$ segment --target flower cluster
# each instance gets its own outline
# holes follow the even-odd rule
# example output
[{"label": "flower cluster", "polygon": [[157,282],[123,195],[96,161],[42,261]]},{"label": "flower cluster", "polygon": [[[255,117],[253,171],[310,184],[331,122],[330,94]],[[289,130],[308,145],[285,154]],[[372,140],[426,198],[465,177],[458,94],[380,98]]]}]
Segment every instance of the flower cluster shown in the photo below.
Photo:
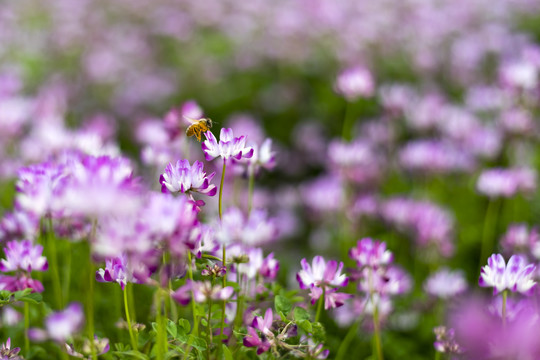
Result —
[{"label": "flower cluster", "polygon": [[30,241],[26,240],[21,242],[14,241],[8,242],[4,250],[6,258],[1,260],[0,265],[0,271],[5,272],[15,272],[14,276],[4,275],[0,276],[0,289],[4,290],[15,291],[27,289],[31,289],[36,292],[42,292],[44,289],[42,284],[39,280],[31,279],[31,271],[46,271],[48,268],[48,263],[46,258],[42,256],[43,248],[41,245],[33,245]]}]

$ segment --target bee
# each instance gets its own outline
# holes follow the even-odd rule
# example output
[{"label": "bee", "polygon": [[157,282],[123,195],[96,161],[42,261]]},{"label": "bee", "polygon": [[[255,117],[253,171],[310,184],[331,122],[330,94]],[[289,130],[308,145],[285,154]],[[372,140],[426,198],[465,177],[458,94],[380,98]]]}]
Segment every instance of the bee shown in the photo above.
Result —
[{"label": "bee", "polygon": [[211,119],[209,118],[193,119],[185,117],[187,119],[193,123],[186,129],[186,135],[189,137],[195,135],[195,136],[200,143],[201,141],[201,134],[207,131],[211,128],[212,128],[213,123]]}]

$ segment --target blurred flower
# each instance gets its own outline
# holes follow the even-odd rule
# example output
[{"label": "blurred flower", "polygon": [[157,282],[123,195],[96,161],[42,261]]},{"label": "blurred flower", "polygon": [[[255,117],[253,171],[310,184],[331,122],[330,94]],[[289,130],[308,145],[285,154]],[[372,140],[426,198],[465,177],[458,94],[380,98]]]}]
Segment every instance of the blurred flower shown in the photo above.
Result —
[{"label": "blurred flower", "polygon": [[191,167],[188,160],[179,160],[174,167],[171,162],[165,169],[165,172],[160,177],[161,191],[165,193],[168,191],[172,193],[180,192],[185,193],[189,193],[196,192],[210,196],[214,196],[217,191],[216,185],[210,183],[215,174],[215,172],[208,175],[203,171],[203,162],[195,161]]},{"label": "blurred flower", "polygon": [[229,207],[224,213],[221,221],[216,230],[215,237],[218,242],[226,244],[237,243],[241,243],[248,246],[258,246],[270,243],[277,239],[278,231],[274,219],[268,217],[267,211],[262,209],[253,209],[247,217],[239,208],[233,207]]},{"label": "blurred flower", "polygon": [[225,160],[232,158],[238,160],[242,158],[251,158],[253,155],[253,148],[244,146],[246,145],[246,136],[234,137],[232,129],[228,128],[221,128],[220,141],[218,142],[212,132],[209,131],[205,133],[206,139],[202,144],[202,148],[205,154],[206,161],[210,161],[217,157],[221,156]]},{"label": "blurred flower", "polygon": [[361,66],[354,66],[356,67],[351,67],[341,72],[338,76],[335,83],[334,88],[336,92],[344,96],[349,101],[353,101],[361,97],[369,97],[373,95],[375,86],[373,77],[369,70]]},{"label": "blurred flower", "polygon": [[519,255],[513,255],[506,265],[503,255],[497,254],[493,254],[488,260],[488,264],[482,268],[478,284],[482,287],[494,287],[493,293],[496,294],[505,290],[509,290],[513,292],[519,292],[527,295],[531,295],[537,283],[533,279],[535,268],[537,267],[533,264],[527,264],[525,258]]},{"label": "blurred flower", "polygon": [[535,226],[529,229],[528,224],[521,223],[516,224],[510,224],[506,232],[500,239],[500,243],[505,252],[509,254],[517,253],[526,254],[530,252],[536,257],[540,256],[540,234]]},{"label": "blurred flower", "polygon": [[61,203],[65,209],[76,214],[91,216],[101,216],[117,215],[132,212],[137,209],[140,201],[139,191],[140,187],[133,177],[133,171],[127,158],[103,156],[98,157],[90,156],[84,156],[79,159],[75,158],[68,164],[71,175],[70,179],[61,198]]},{"label": "blurred flower", "polygon": [[444,299],[448,299],[456,296],[464,292],[467,288],[467,283],[462,271],[451,271],[447,268],[443,268],[428,278],[425,283],[424,286],[425,291],[429,294]]},{"label": "blurred flower", "polygon": [[11,349],[11,340],[9,337],[4,344],[0,347],[0,360],[23,360],[23,357],[22,357],[18,355],[21,349],[18,347]]},{"label": "blurred flower", "polygon": [[386,243],[377,241],[370,238],[363,238],[357,242],[357,246],[350,249],[349,254],[350,257],[357,262],[357,266],[361,268],[366,267],[370,267],[375,269],[381,266],[389,265],[393,260],[393,255],[390,251],[386,249]]},{"label": "blurred flower", "polygon": [[338,212],[342,209],[345,199],[342,181],[336,176],[329,175],[331,176],[322,176],[303,184],[300,189],[302,199],[307,207],[311,210],[317,213],[331,214]]},{"label": "blurred flower", "polygon": [[310,289],[311,301],[313,305],[320,297],[324,292],[325,298],[325,309],[333,308],[341,306],[350,295],[343,293],[337,293],[337,288],[347,286],[349,278],[346,275],[341,273],[343,266],[343,262],[338,263],[333,260],[326,262],[322,256],[315,256],[313,260],[313,266],[310,265],[304,257],[301,262],[302,270],[298,272],[296,277],[301,289]]},{"label": "blurred flower", "polygon": [[409,292],[412,286],[412,281],[409,275],[403,270],[395,266],[391,266],[386,268],[378,267],[380,268],[373,268],[367,267],[362,270],[362,276],[358,285],[358,289],[368,294],[378,293],[380,296],[399,295]]},{"label": "blurred flower", "polygon": [[187,305],[192,297],[191,295],[193,292],[193,300],[198,303],[204,303],[211,299],[217,301],[229,300],[235,290],[231,286],[223,287],[220,284],[212,285],[210,281],[194,282],[189,281],[174,292],[171,296],[178,302],[183,305]]},{"label": "blurred flower", "polygon": [[14,211],[4,213],[3,217],[0,221],[0,242],[4,242],[16,240],[21,241],[27,239],[33,238],[37,235],[39,226],[39,219],[32,213],[19,209],[14,209]]},{"label": "blurred flower", "polygon": [[399,157],[400,164],[406,169],[412,171],[421,171],[431,173],[464,172],[472,170],[475,164],[474,157],[469,153],[465,151],[461,148],[450,143],[433,140],[417,140],[408,143],[400,150]]},{"label": "blurred flower", "polygon": [[252,144],[253,154],[252,158],[246,159],[248,170],[248,174],[257,174],[261,168],[265,169],[270,170],[274,168],[276,164],[276,159],[275,153],[271,148],[272,144],[272,140],[270,138],[266,138],[263,143],[259,146],[256,144]]},{"label": "blurred flower", "polygon": [[272,251],[263,261],[259,272],[265,279],[270,280],[275,280],[280,267],[280,264],[278,260],[274,258],[274,254]]},{"label": "blurred flower", "polygon": [[20,270],[28,272],[35,271],[46,271],[48,268],[48,263],[46,258],[42,256],[43,248],[41,245],[33,245],[29,240],[20,242],[14,241],[8,242],[4,250],[6,258],[1,260],[0,265],[0,271],[7,272]]},{"label": "blurred flower", "polygon": [[363,140],[358,140],[348,143],[335,140],[328,145],[328,157],[331,163],[332,168],[344,179],[360,185],[369,185],[377,182],[383,173],[385,160],[383,156],[376,152],[374,147],[368,142]]},{"label": "blurred flower", "polygon": [[[76,351],[74,345],[64,344],[67,354],[74,357],[83,359],[88,360],[92,360],[92,346],[88,339],[84,339],[84,342],[79,350],[80,352]],[[104,354],[108,352],[110,348],[109,341],[107,338],[98,339],[97,336],[94,336],[93,343],[94,348],[97,356]]]},{"label": "blurred flower", "polygon": [[443,326],[439,326],[433,329],[436,336],[436,340],[434,344],[436,351],[443,353],[459,354],[463,352],[463,350],[456,342],[454,338],[455,334],[453,329],[448,329]]},{"label": "blurred flower", "polygon": [[82,307],[79,303],[71,303],[62,311],[56,312],[48,316],[45,321],[46,329],[48,336],[53,340],[62,343],[82,329],[84,318]]},{"label": "blurred flower", "polygon": [[507,169],[501,168],[494,168],[483,171],[477,180],[476,187],[479,193],[493,198],[496,197],[511,197],[519,193],[530,193],[535,191],[536,189],[537,174],[535,170],[527,168],[511,168]]}]

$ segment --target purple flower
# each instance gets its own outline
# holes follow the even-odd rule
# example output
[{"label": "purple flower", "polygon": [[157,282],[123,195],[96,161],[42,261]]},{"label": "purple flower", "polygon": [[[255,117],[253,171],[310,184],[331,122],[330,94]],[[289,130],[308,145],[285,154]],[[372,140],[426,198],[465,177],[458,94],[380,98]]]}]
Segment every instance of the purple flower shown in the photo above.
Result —
[{"label": "purple flower", "polygon": [[46,271],[48,268],[48,263],[46,258],[42,256],[43,248],[41,245],[33,245],[29,240],[20,242],[14,241],[8,242],[4,250],[6,257],[7,258],[0,261],[0,271],[7,272],[21,270],[29,273],[32,271]]},{"label": "purple flower", "polygon": [[475,164],[473,156],[468,152],[464,151],[462,147],[446,142],[442,142],[434,140],[416,140],[407,144],[400,150],[399,157],[399,162],[405,169],[413,171],[423,171],[433,173],[459,172],[472,170]]},{"label": "purple flower", "polygon": [[211,299],[217,301],[229,300],[235,290],[230,286],[222,287],[221,285],[217,284],[213,286],[210,281],[203,281],[199,282],[195,281],[193,282],[188,282],[175,291],[171,296],[178,302],[183,305],[187,305],[189,303],[191,296],[191,292],[193,292],[193,300],[198,303],[204,303]]},{"label": "purple flower", "polygon": [[232,158],[238,160],[242,158],[251,158],[253,155],[253,148],[249,147],[246,147],[246,136],[234,137],[232,128],[222,128],[220,134],[220,141],[218,142],[212,132],[209,131],[205,133],[206,139],[202,144],[202,148],[205,154],[206,161],[210,161],[217,157],[221,156],[225,160]]},{"label": "purple flower", "polygon": [[393,260],[393,255],[390,251],[386,249],[386,243],[377,241],[370,238],[363,238],[357,242],[357,246],[350,249],[349,254],[350,257],[357,262],[359,268],[367,267],[376,268],[390,264]]},{"label": "purple flower", "polygon": [[376,151],[374,147],[370,142],[363,140],[358,140],[348,143],[334,140],[328,145],[328,155],[331,165],[342,178],[361,185],[369,185],[377,182],[380,178],[383,172],[385,160],[383,156]]},{"label": "purple flower", "polygon": [[342,71],[337,78],[334,87],[336,92],[344,96],[349,101],[353,101],[361,97],[369,97],[373,95],[375,86],[373,77],[369,70],[361,66],[355,66]]},{"label": "purple flower", "polygon": [[5,213],[0,222],[0,241],[5,242],[15,240],[21,241],[25,239],[33,238],[37,235],[39,226],[39,219],[31,213],[20,209],[16,209],[10,213]]},{"label": "purple flower", "polygon": [[11,340],[9,337],[4,344],[0,347],[0,360],[23,360],[23,358],[19,356],[18,355],[21,349],[18,347],[11,349]]},{"label": "purple flower", "polygon": [[62,311],[56,312],[48,316],[45,321],[46,330],[49,337],[53,340],[62,343],[79,331],[83,327],[84,317],[82,307],[79,303],[71,303]]},{"label": "purple flower", "polygon": [[253,209],[247,217],[239,208],[234,207],[230,207],[225,212],[216,233],[216,240],[222,243],[228,244],[233,243],[240,243],[249,246],[258,246],[270,243],[277,239],[278,230],[274,219],[268,217],[267,211],[260,209]]},{"label": "purple flower", "polygon": [[269,280],[275,280],[278,272],[279,270],[280,264],[278,260],[274,259],[274,253],[272,252],[264,259],[260,269],[259,272],[263,277]]},{"label": "purple flower", "polygon": [[324,292],[325,294],[325,309],[342,306],[345,300],[351,295],[336,292],[338,287],[343,287],[347,285],[349,278],[344,274],[340,274],[343,268],[343,264],[333,260],[326,262],[322,256],[315,256],[311,266],[304,257],[301,262],[302,270],[298,272],[296,277],[301,289],[310,289],[311,302],[314,304]]},{"label": "purple flower", "polygon": [[[84,339],[84,341],[79,351],[76,351],[74,345],[64,344],[67,354],[74,357],[83,359],[88,360],[92,360],[92,349],[90,341],[88,339]],[[100,339],[95,335],[93,341],[96,354],[97,356],[104,354],[108,352],[110,348],[109,339],[105,338]]]},{"label": "purple flower", "polygon": [[272,139],[268,138],[259,146],[252,143],[253,152],[253,156],[246,160],[249,174],[257,174],[261,167],[265,169],[270,170],[274,168],[276,164],[276,159],[275,152],[273,152],[271,148],[272,144]]},{"label": "purple flower", "polygon": [[215,172],[208,175],[203,171],[203,162],[195,161],[191,167],[188,160],[179,160],[174,167],[171,162],[165,169],[165,172],[160,177],[161,190],[164,194],[168,192],[175,193],[180,192],[184,193],[193,192],[198,192],[210,196],[214,196],[217,191],[216,185],[210,183],[215,174]]},{"label": "purple flower", "polygon": [[498,197],[511,197],[520,192],[523,193],[530,193],[535,191],[537,175],[533,169],[525,168],[514,168],[512,169],[497,168],[493,169],[489,169],[482,172],[477,181],[476,187],[479,193],[493,198]]},{"label": "purple flower", "polygon": [[433,329],[436,336],[436,340],[434,343],[435,350],[442,353],[448,353],[459,354],[463,352],[461,348],[457,343],[454,338],[455,338],[455,333],[453,329],[448,329],[444,326],[440,326]]},{"label": "purple flower", "polygon": [[514,292],[519,292],[527,295],[531,295],[537,283],[533,279],[536,266],[533,264],[527,264],[525,257],[518,255],[513,255],[506,265],[502,255],[498,254],[493,254],[488,260],[488,264],[482,268],[478,284],[482,287],[494,287],[494,294],[507,290]]},{"label": "purple flower", "polygon": [[[257,347],[257,354],[259,355],[268,350],[272,346],[274,338],[274,334],[271,330],[273,322],[273,312],[271,308],[267,308],[264,318],[259,316],[254,318],[252,324],[248,329],[248,335],[244,338],[243,342],[244,346],[249,347]],[[256,330],[258,330],[262,333],[261,338]]]},{"label": "purple flower", "polygon": [[436,273],[430,276],[426,281],[424,285],[424,289],[429,294],[444,299],[451,298],[464,292],[467,288],[467,283],[462,271],[455,271],[453,272],[445,268],[443,268]]},{"label": "purple flower", "polygon": [[127,267],[127,258],[124,254],[122,256],[106,260],[106,265],[105,269],[99,269],[96,273],[96,280],[99,282],[117,282],[121,287],[123,291],[128,281],[129,282],[136,283],[137,281],[130,272]]},{"label": "purple flower", "polygon": [[540,256],[540,234],[537,227],[529,228],[527,224],[521,223],[516,224],[511,224],[500,240],[501,247],[505,250],[506,253],[527,253],[530,251],[536,257]]}]

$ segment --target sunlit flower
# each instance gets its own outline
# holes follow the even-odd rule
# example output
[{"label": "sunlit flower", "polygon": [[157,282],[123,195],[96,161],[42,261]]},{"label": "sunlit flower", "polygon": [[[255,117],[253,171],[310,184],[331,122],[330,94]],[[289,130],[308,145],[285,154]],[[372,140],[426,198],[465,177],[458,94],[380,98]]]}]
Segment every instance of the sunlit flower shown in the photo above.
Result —
[{"label": "sunlit flower", "polygon": [[326,262],[322,256],[315,256],[311,266],[304,257],[301,262],[302,270],[298,272],[296,277],[301,289],[310,289],[310,294],[312,305],[318,300],[323,293],[325,294],[325,309],[327,309],[341,306],[350,295],[336,292],[338,287],[343,287],[347,285],[349,279],[346,275],[341,273],[343,266],[343,262],[338,263],[333,260]]},{"label": "sunlit flower", "polygon": [[210,161],[217,157],[221,157],[225,160],[232,158],[238,160],[242,158],[251,158],[253,155],[253,148],[249,147],[246,147],[246,136],[234,137],[232,128],[222,128],[220,134],[219,143],[212,132],[208,131],[205,133],[206,139],[202,144],[202,148],[205,154],[206,161]]},{"label": "sunlit flower", "polygon": [[336,92],[344,96],[348,101],[353,101],[361,97],[369,97],[373,95],[375,86],[373,77],[369,70],[361,66],[355,66],[342,71],[337,78],[334,87]]},{"label": "sunlit flower", "polygon": [[22,357],[18,355],[21,349],[18,347],[11,349],[11,340],[9,337],[4,344],[0,347],[0,360],[23,360],[23,358]]},{"label": "sunlit flower", "polygon": [[390,251],[386,249],[386,243],[377,241],[370,238],[365,238],[357,241],[357,246],[350,249],[349,254],[350,257],[357,262],[358,268],[367,267],[376,268],[380,266],[384,266],[390,264],[393,260],[393,255]]},{"label": "sunlit flower", "polygon": [[[71,356],[87,360],[92,360],[92,346],[89,339],[84,339],[82,346],[76,350],[74,346],[68,344],[64,344],[66,352]],[[94,335],[93,344],[97,356],[104,354],[108,352],[110,348],[109,339],[105,338],[100,339],[95,336]]]},{"label": "sunlit flower", "polygon": [[46,258],[42,256],[43,248],[41,245],[33,245],[29,240],[20,242],[14,241],[8,242],[4,250],[6,257],[7,258],[0,261],[0,271],[7,272],[20,270],[28,272],[35,271],[46,271],[48,268],[48,263]]},{"label": "sunlit flower", "polygon": [[96,280],[99,282],[117,282],[121,287],[123,291],[127,283],[130,282],[135,283],[138,281],[132,275],[129,270],[127,266],[127,258],[124,254],[122,256],[106,260],[106,265],[105,269],[99,269],[96,273]]},{"label": "sunlit flower", "polygon": [[208,175],[203,170],[203,162],[195,161],[191,167],[188,160],[178,160],[175,166],[171,163],[165,168],[165,172],[160,177],[161,191],[164,193],[168,192],[175,193],[180,192],[184,193],[195,192],[201,193],[210,196],[214,196],[217,191],[217,187],[213,184],[210,183],[216,172],[214,172]]},{"label": "sunlit flower", "polygon": [[534,264],[527,264],[525,258],[519,255],[513,255],[506,264],[502,255],[498,254],[493,254],[488,260],[488,264],[482,268],[478,284],[482,287],[494,287],[494,294],[507,290],[514,292],[518,292],[529,295],[531,295],[536,284],[533,278],[536,267]]}]

